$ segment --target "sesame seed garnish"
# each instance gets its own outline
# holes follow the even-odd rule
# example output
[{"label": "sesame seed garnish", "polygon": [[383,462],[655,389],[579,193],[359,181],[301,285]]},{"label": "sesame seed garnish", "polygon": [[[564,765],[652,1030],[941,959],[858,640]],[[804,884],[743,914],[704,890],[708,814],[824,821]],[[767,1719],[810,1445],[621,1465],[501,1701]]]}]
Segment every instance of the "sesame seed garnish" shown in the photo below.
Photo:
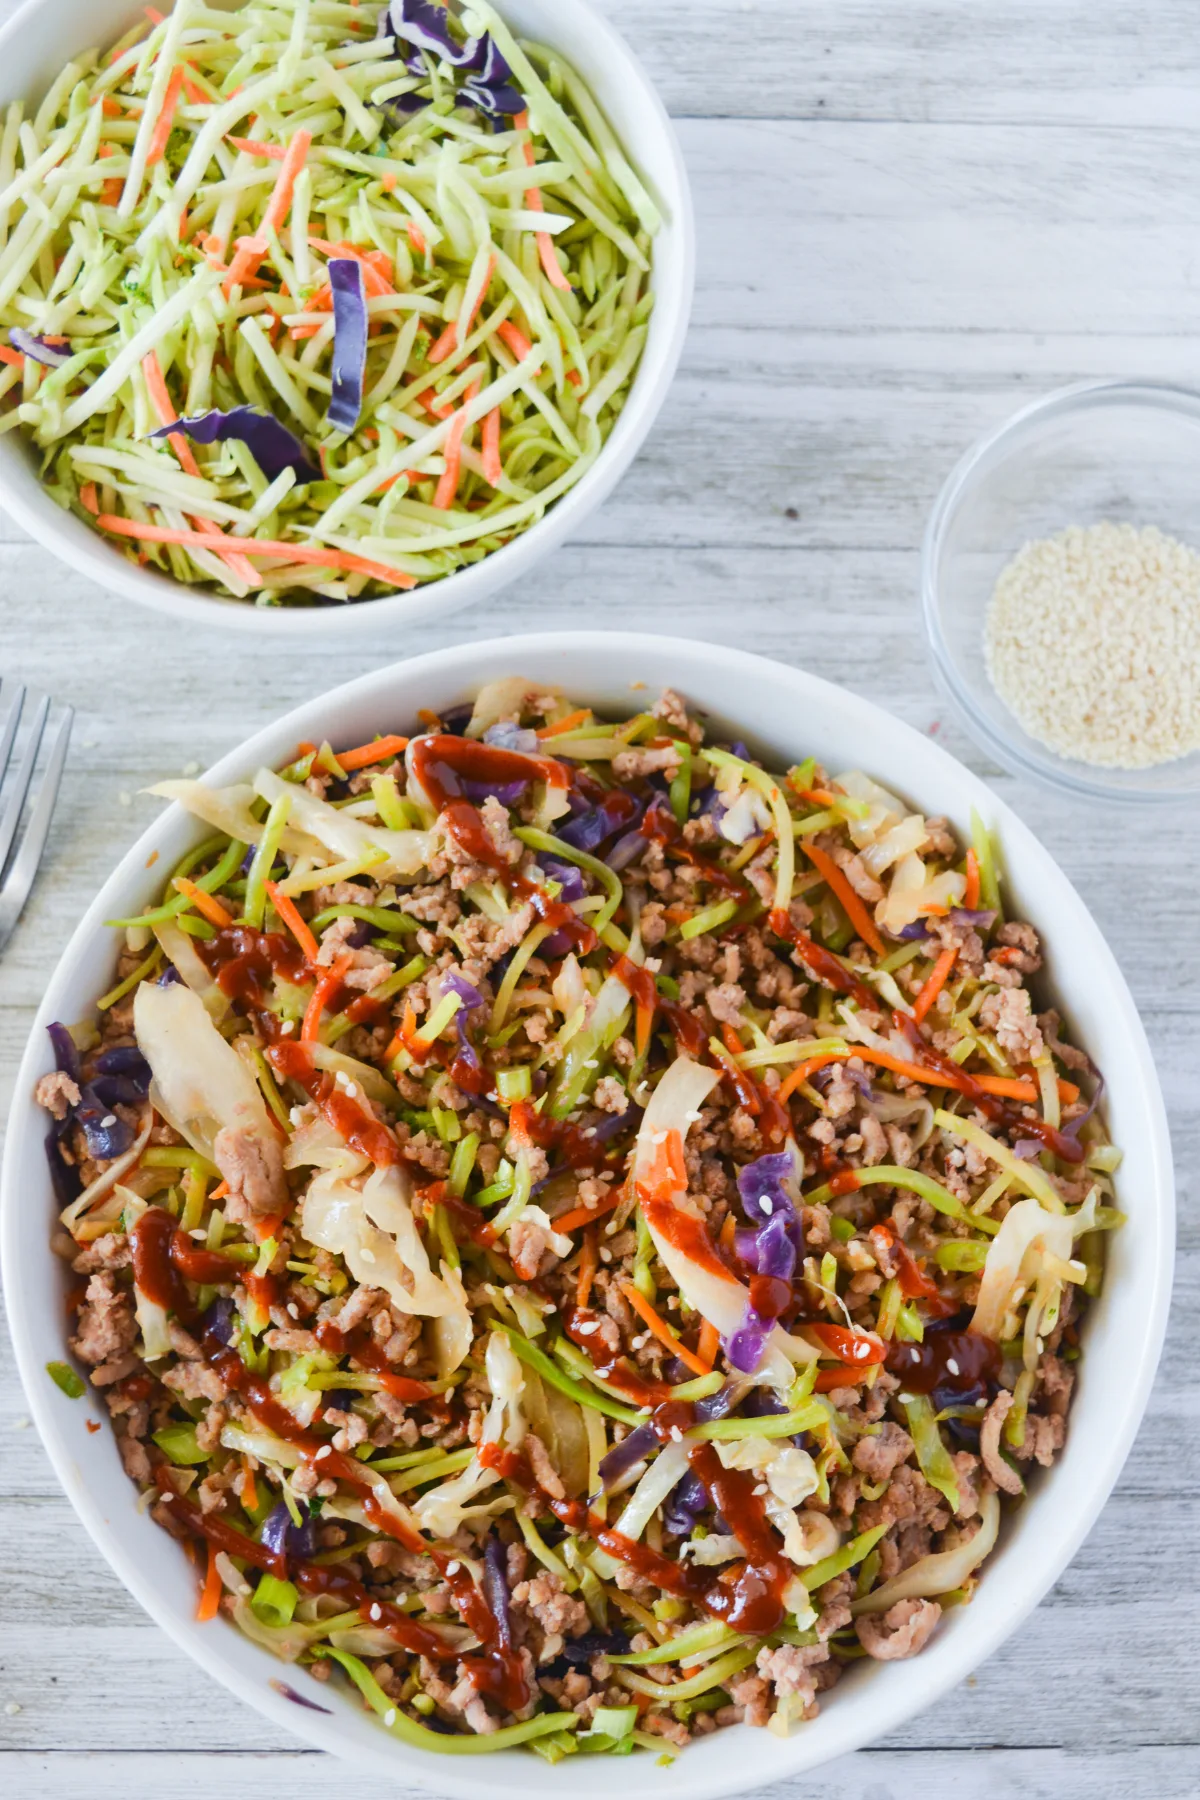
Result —
[{"label": "sesame seed garnish", "polygon": [[947,1369],[950,1374],[956,1377],[960,1375],[961,1371],[957,1360],[951,1358],[947,1360]]}]

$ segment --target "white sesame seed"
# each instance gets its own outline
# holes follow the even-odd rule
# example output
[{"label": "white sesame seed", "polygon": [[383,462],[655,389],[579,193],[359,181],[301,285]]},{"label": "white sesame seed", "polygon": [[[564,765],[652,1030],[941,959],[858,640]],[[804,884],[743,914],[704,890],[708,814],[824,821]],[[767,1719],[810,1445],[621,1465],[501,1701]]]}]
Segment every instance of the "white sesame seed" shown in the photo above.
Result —
[{"label": "white sesame seed", "polygon": [[324,1445],[316,1451],[314,1460],[320,1460],[326,1457],[331,1453],[330,1446]]},{"label": "white sesame seed", "polygon": [[446,1576],[451,1577],[460,1571],[461,1565],[458,1560],[451,1560],[446,1567]]},{"label": "white sesame seed", "polygon": [[1027,544],[1000,573],[987,615],[985,649],[989,676],[998,694],[1028,732],[1061,754],[1099,767],[1138,768],[1173,760],[1200,746],[1200,689],[1194,677],[1200,662],[1200,553],[1158,530],[1107,521],[1087,527],[1072,526],[1049,538]]},{"label": "white sesame seed", "polygon": [[910,1358],[912,1362],[920,1362],[920,1351],[914,1347],[910,1351]]},{"label": "white sesame seed", "polygon": [[373,1252],[365,1246],[360,1246],[360,1255],[362,1260],[369,1264],[373,1264],[376,1259]]},{"label": "white sesame seed", "polygon": [[189,1231],[188,1235],[195,1241],[202,1242],[206,1240],[207,1236],[206,1228],[198,1227]]},{"label": "white sesame seed", "polygon": [[765,1195],[760,1198],[760,1203],[762,1210],[769,1218],[773,1213],[773,1202]]},{"label": "white sesame seed", "polygon": [[605,1246],[601,1246],[599,1253],[600,1261],[608,1265],[612,1260],[612,1250]]},{"label": "white sesame seed", "polygon": [[902,1404],[907,1404],[912,1403],[915,1397],[912,1394],[900,1392],[897,1397]]},{"label": "white sesame seed", "polygon": [[299,1310],[298,1305],[294,1302],[288,1302],[285,1311],[294,1319],[299,1319]]},{"label": "white sesame seed", "polygon": [[593,1333],[599,1329],[599,1321],[588,1321],[578,1325],[577,1329],[580,1334],[589,1334]]},{"label": "white sesame seed", "polygon": [[950,1374],[956,1377],[961,1373],[959,1363],[952,1358],[947,1360],[947,1369]]},{"label": "white sesame seed", "polygon": [[[288,1019],[283,1022],[280,1028],[281,1035],[291,1035],[295,1029],[295,1020]],[[291,1109],[297,1111],[300,1109]]]},{"label": "white sesame seed", "polygon": [[673,1425],[670,1429],[670,1435],[673,1441],[677,1442],[682,1441],[683,1433],[681,1428],[677,1425]]},{"label": "white sesame seed", "polygon": [[102,1118],[100,1122],[100,1128],[105,1129],[111,1128],[117,1122],[115,1114],[109,1113]]},{"label": "white sesame seed", "polygon": [[384,1725],[390,1728],[395,1724],[397,1716],[397,1712],[394,1707],[388,1709],[383,1716]]},{"label": "white sesame seed", "polygon": [[13,1701],[6,1703],[4,1709],[7,1716],[14,1717],[20,1713],[22,1709],[19,1703]]},{"label": "white sesame seed", "polygon": [[373,1603],[369,1610],[369,1617],[375,1621],[379,1620],[382,1616],[382,1612],[378,1603]]}]

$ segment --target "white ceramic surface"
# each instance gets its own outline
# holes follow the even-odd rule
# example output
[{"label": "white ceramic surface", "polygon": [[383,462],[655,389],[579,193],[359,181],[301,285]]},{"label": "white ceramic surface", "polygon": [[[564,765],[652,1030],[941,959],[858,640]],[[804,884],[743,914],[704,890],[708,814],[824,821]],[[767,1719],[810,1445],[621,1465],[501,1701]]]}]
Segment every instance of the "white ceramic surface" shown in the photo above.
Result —
[{"label": "white ceramic surface", "polygon": [[[64,1354],[63,1269],[47,1248],[53,1207],[43,1154],[45,1123],[31,1099],[35,1079],[53,1065],[43,1027],[52,1018],[79,1019],[110,980],[116,944],[101,920],[140,909],[202,828],[172,805],[130,851],[89,908],[48,985],[18,1077],[3,1171],[0,1246],[9,1319],[29,1402],[54,1466],[83,1523],[127,1587],[182,1648],[231,1691],[310,1742],[409,1785],[473,1800],[485,1792],[514,1797],[575,1792],[601,1800],[616,1786],[632,1800],[706,1800],[797,1775],[892,1730],[961,1680],[1018,1626],[1072,1558],[1112,1488],[1144,1410],[1165,1327],[1172,1269],[1174,1200],[1170,1147],[1161,1096],[1146,1039],[1124,979],[1082,901],[1026,827],[976,778],[927,738],[865,701],[807,674],[723,647],[663,637],[547,632],[446,649],[368,675],[297,709],[222,759],[207,778],[226,783],[286,757],[299,738],[359,741],[372,732],[411,728],[418,707],[440,708],[471,696],[483,681],[516,672],[554,683],[599,707],[625,710],[641,691],[670,683],[762,754],[784,762],[813,752],[833,770],[856,765],[878,774],[928,813],[943,812],[963,831],[974,806],[998,832],[1012,909],[1035,924],[1047,940],[1048,980],[1077,1035],[1107,1074],[1109,1127],[1127,1155],[1117,1183],[1131,1224],[1113,1237],[1106,1289],[1089,1317],[1066,1450],[1006,1527],[971,1606],[951,1611],[924,1653],[907,1663],[858,1665],[824,1704],[820,1716],[786,1741],[744,1727],[704,1740],[664,1770],[648,1755],[620,1763],[581,1757],[553,1769],[530,1754],[441,1757],[406,1750],[349,1699],[278,1663],[222,1622],[197,1626],[195,1573],[172,1540],[138,1512],[108,1429],[89,1435],[86,1420],[105,1416],[98,1400],[69,1401],[48,1380],[45,1363]],[[328,1713],[301,1708],[269,1684],[283,1680]],[[116,1667],[96,1671],[96,1682],[122,1680]],[[70,1574],[71,1544],[63,1543],[63,1580]]]},{"label": "white ceramic surface", "polygon": [[[181,623],[214,624],[278,640],[313,637],[343,642],[368,636],[384,626],[443,618],[516,582],[567,538],[603,502],[630,465],[654,423],[672,381],[686,335],[694,282],[694,221],[686,172],[675,133],[653,86],[621,36],[586,0],[502,0],[503,17],[518,34],[556,47],[582,75],[664,215],[652,252],[655,303],[643,356],[624,407],[594,466],[533,527],[484,560],[441,581],[373,601],[312,609],[260,608],[182,584],[131,561],[116,547],[54,502],[38,481],[35,454],[17,431],[0,436],[0,506],[41,544],[80,573],[125,597],[170,615]],[[39,98],[72,55],[116,39],[142,12],[137,0],[29,0],[0,32],[0,106],[15,98]],[[214,0],[227,10],[232,0]]]}]

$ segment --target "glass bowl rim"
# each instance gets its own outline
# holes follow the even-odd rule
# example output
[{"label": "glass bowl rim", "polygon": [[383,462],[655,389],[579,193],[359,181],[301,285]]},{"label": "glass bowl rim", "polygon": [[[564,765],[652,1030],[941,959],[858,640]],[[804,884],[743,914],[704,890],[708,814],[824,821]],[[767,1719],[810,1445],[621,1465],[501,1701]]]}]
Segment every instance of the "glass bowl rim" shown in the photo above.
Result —
[{"label": "glass bowl rim", "polygon": [[[1200,388],[1149,379],[1099,378],[1056,389],[1032,401],[982,435],[960,456],[938,493],[924,530],[921,553],[921,605],[926,638],[937,680],[972,739],[1010,772],[1074,796],[1127,805],[1195,802],[1200,799],[1200,768],[1192,786],[1163,789],[1130,781],[1120,786],[1109,780],[1101,767],[1090,773],[1088,764],[1071,765],[1048,748],[1030,754],[1014,737],[996,727],[975,704],[959,674],[958,664],[948,645],[939,617],[936,579],[949,525],[963,500],[996,452],[1028,431],[1061,416],[1085,412],[1100,404],[1137,404],[1187,417],[1200,428]],[[1133,778],[1144,771],[1124,771]]]}]

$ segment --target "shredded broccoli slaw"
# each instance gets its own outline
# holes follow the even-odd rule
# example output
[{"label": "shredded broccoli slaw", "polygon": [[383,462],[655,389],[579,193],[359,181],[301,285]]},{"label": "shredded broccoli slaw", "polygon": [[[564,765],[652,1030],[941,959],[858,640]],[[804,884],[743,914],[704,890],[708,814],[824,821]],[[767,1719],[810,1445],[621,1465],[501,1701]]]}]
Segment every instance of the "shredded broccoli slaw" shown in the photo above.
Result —
[{"label": "shredded broccoli slaw", "polygon": [[433,0],[341,4],[339,0],[275,0],[229,13],[181,0],[165,18],[153,12],[114,46],[69,63],[32,114],[18,101],[5,112],[0,146],[0,432],[19,431],[37,448],[47,491],[140,562],[240,601],[269,606],[355,601],[433,581],[475,563],[530,527],[593,466],[631,387],[648,334],[652,241],[660,216],[580,77],[553,49],[518,41],[486,0],[452,15]]},{"label": "shredded broccoli slaw", "polygon": [[[302,743],[288,766],[220,790],[186,779],[157,787],[203,820],[204,834],[145,912],[109,923],[125,936],[115,981],[85,1024],[51,1027],[57,1070],[37,1090],[55,1120],[48,1146],[76,1277],[74,1354],[108,1400],[123,1460],[159,1522],[199,1547],[199,1617],[225,1619],[316,1681],[348,1682],[402,1743],[460,1755],[520,1745],[546,1758],[674,1749],[735,1720],[791,1731],[854,1659],[915,1654],[949,1607],[969,1601],[1010,1499],[1062,1444],[1082,1314],[1102,1283],[1104,1233],[1118,1224],[1099,1072],[1029,1000],[1040,957],[1033,929],[1006,917],[994,843],[979,819],[969,845],[856,770],[832,777],[812,759],[781,772],[708,732],[673,693],[628,719],[607,719],[552,688],[514,678],[352,749]],[[67,1400],[85,1390],[71,1364],[47,1371]]]}]

